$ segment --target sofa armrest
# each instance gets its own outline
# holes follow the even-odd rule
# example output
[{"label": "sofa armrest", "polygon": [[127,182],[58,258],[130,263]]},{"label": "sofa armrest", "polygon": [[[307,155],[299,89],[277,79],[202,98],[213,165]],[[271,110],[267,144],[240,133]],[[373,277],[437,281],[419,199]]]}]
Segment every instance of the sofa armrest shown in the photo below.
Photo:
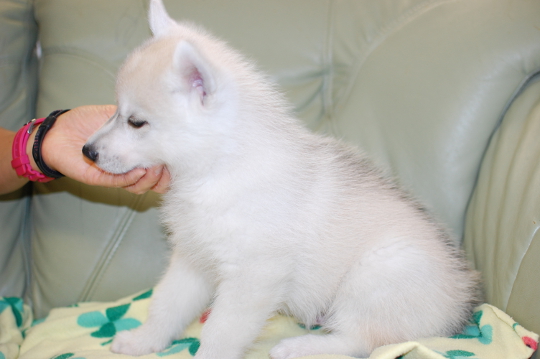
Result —
[{"label": "sofa armrest", "polygon": [[500,127],[494,135],[487,150],[479,176],[476,188],[470,203],[467,215],[464,241],[466,250],[474,264],[483,273],[486,298],[488,302],[506,311],[524,326],[536,332],[540,332],[540,313],[538,309],[538,299],[540,295],[540,288],[537,284],[540,271],[540,171],[540,142],[537,137],[540,132],[540,74],[531,79],[525,89],[513,102],[504,116]]}]

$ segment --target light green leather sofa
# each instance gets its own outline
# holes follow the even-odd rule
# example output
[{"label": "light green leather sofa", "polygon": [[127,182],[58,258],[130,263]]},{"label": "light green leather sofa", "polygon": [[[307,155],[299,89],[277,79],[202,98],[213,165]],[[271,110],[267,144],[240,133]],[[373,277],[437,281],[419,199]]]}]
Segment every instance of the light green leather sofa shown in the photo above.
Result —
[{"label": "light green leather sofa", "polygon": [[[200,23],[253,59],[277,82],[292,102],[297,113],[312,130],[329,133],[364,148],[424,202],[461,239],[472,262],[483,273],[486,301],[504,310],[529,329],[540,333],[540,164],[540,0],[471,0],[467,1],[419,0],[226,0],[165,0],[171,16]],[[23,296],[39,319],[51,308],[88,300],[111,300],[154,286],[167,260],[167,243],[156,212],[160,197],[154,193],[137,196],[118,189],[90,187],[66,178],[48,183],[29,185],[17,192],[0,197],[0,295]],[[147,2],[136,0],[0,0],[0,126],[15,130],[32,117],[41,117],[56,109],[81,105],[114,103],[114,75],[128,52],[150,36],[146,20]]]}]

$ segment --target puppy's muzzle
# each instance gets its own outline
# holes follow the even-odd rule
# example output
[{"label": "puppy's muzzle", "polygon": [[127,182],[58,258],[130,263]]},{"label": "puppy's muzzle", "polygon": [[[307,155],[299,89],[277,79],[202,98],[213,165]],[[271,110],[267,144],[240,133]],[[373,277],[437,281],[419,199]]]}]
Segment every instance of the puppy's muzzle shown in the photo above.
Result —
[{"label": "puppy's muzzle", "polygon": [[99,153],[95,148],[93,145],[89,145],[87,144],[83,146],[82,151],[85,156],[89,159],[95,163],[99,156]]}]

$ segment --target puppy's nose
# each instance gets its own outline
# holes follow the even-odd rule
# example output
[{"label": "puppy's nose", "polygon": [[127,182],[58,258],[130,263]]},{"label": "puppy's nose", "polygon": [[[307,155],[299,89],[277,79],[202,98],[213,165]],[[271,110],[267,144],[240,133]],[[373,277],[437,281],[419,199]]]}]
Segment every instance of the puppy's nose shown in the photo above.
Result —
[{"label": "puppy's nose", "polygon": [[94,146],[90,145],[84,145],[82,149],[83,154],[88,158],[94,162],[96,161],[99,155],[98,151],[96,150],[95,150]]}]

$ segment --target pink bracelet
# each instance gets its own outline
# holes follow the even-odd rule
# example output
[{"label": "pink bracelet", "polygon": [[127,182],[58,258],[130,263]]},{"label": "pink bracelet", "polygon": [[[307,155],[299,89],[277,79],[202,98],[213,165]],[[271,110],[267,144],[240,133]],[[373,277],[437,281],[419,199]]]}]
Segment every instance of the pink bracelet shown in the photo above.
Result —
[{"label": "pink bracelet", "polygon": [[46,176],[41,173],[36,171],[31,167],[29,158],[26,153],[27,141],[35,126],[41,124],[46,118],[41,118],[39,119],[35,119],[27,123],[16,133],[12,147],[12,159],[11,164],[18,176],[22,176],[26,177],[32,181],[44,182],[48,182],[54,179]]}]

